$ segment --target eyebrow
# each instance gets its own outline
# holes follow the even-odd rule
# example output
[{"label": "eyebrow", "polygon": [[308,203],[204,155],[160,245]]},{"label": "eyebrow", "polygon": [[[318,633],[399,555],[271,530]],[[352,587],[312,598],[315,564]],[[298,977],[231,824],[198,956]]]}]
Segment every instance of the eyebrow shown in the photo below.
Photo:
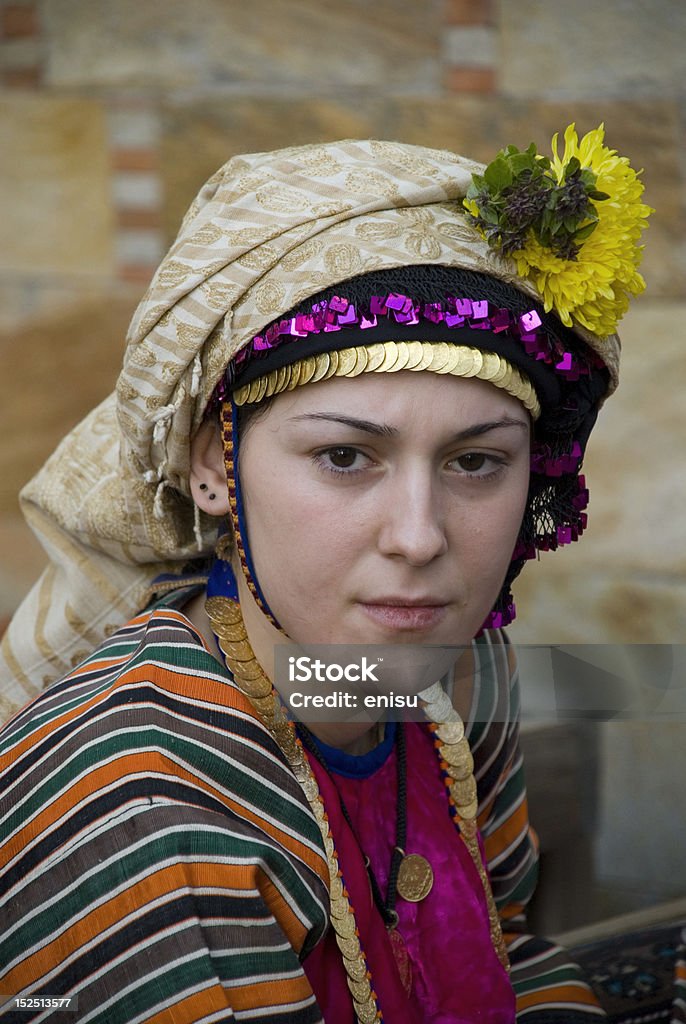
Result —
[{"label": "eyebrow", "polygon": [[[321,420],[333,422],[377,436],[391,437],[399,435],[398,429],[389,425],[352,417],[330,413],[309,413],[293,417],[294,420]],[[516,427],[526,430],[528,429],[528,423],[518,418],[504,417],[502,419],[475,424],[459,432],[453,437],[454,441],[467,440],[490,432],[497,429]]]}]

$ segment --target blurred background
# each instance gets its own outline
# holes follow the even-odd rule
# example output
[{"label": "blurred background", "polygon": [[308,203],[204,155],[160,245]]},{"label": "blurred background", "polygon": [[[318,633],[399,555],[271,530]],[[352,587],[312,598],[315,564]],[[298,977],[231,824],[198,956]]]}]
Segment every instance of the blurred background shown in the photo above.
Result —
[{"label": "blurred background", "polygon": [[[589,531],[583,540],[528,566],[515,591],[520,615],[511,635],[521,642],[682,644],[686,631],[686,380],[685,331],[686,4],[681,0],[411,0],[51,0],[0,0],[0,620],[6,620],[40,572],[44,556],[20,518],[16,494],[68,429],[113,388],[129,319],[195,191],[216,168],[236,153],[350,136],[395,139],[452,149],[486,162],[508,142],[549,152],[551,135],[575,120],[580,134],[605,121],[607,143],[644,170],[647,202],[656,208],[646,239],[644,273],[648,287],[621,326],[625,356],[621,388],[601,415],[586,464],[591,496]],[[592,811],[581,815],[586,832],[601,807],[607,838],[594,867],[618,896],[596,904],[596,915],[684,892],[684,728],[633,721],[613,740],[610,726],[585,749],[594,766]],[[647,830],[643,861],[634,854],[638,792],[651,808],[658,789],[667,813]],[[632,795],[617,804],[616,781],[630,778]],[[653,736],[664,757],[656,768]]]}]

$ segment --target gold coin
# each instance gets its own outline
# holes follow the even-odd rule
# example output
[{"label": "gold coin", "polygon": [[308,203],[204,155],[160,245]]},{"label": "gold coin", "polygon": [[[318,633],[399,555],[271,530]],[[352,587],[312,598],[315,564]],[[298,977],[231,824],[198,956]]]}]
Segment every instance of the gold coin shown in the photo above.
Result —
[{"label": "gold coin", "polygon": [[445,721],[451,717],[454,709],[450,700],[445,692],[441,692],[437,697],[428,704],[427,710],[432,720],[436,722],[440,722]]},{"label": "gold coin", "polygon": [[473,376],[476,370],[476,361],[474,357],[474,350],[466,347],[459,347],[460,356],[458,364],[453,372],[460,376],[465,377]]},{"label": "gold coin", "polygon": [[226,642],[237,643],[247,639],[247,633],[244,624],[242,620],[234,624],[221,624],[221,639]]},{"label": "gold coin", "polygon": [[368,373],[376,371],[383,361],[385,357],[385,348],[383,344],[379,343],[375,343],[367,347],[368,360],[366,369]]},{"label": "gold coin", "polygon": [[420,361],[413,367],[417,371],[423,371],[431,367],[434,359],[433,344],[429,342],[412,342],[411,345],[420,345],[422,354]]},{"label": "gold coin", "polygon": [[263,377],[259,379],[259,389],[256,396],[255,401],[258,402],[262,401],[265,396],[267,387],[269,380],[269,373]]},{"label": "gold coin", "polygon": [[285,389],[289,391],[294,389],[298,386],[300,375],[300,369],[302,361],[286,366],[288,373],[286,381]]},{"label": "gold coin", "polygon": [[408,350],[408,361],[405,368],[409,370],[415,370],[419,368],[424,357],[423,344],[418,341],[410,341],[405,343]]},{"label": "gold coin", "polygon": [[447,761],[449,768],[449,773],[454,780],[460,782],[472,776],[474,768],[473,759],[465,759],[463,763],[452,760]]},{"label": "gold coin", "polygon": [[315,357],[315,370],[309,381],[313,383],[318,381],[324,378],[329,368],[330,362],[329,353],[323,353]]},{"label": "gold coin", "polygon": [[479,375],[481,379],[489,381],[495,377],[500,368],[500,359],[495,353],[489,352],[482,353],[483,365]]},{"label": "gold coin", "polygon": [[336,942],[343,956],[346,961],[359,961],[363,962],[362,958],[359,939],[356,934],[351,938],[345,938],[336,932]]},{"label": "gold coin", "polygon": [[359,1003],[353,999],[354,1010],[361,1024],[374,1024],[378,1021],[377,1014],[377,1009],[374,1002],[371,998],[365,1003]]},{"label": "gold coin", "polygon": [[316,358],[311,356],[302,360],[300,364],[299,385],[305,384],[311,381],[316,369]]},{"label": "gold coin", "polygon": [[[341,895],[337,899],[330,898],[331,910],[331,916],[340,922],[342,919],[351,915],[351,910],[349,902],[346,896],[343,895],[343,885],[341,881],[340,890]],[[339,882],[342,880],[338,879]]]},{"label": "gold coin", "polygon": [[507,377],[511,375],[511,368],[505,359],[498,357],[500,361],[500,366],[498,371],[495,376],[491,378],[493,383],[502,385],[505,381]]},{"label": "gold coin", "polygon": [[250,699],[257,698],[264,698],[270,695],[272,691],[272,687],[270,682],[266,677],[262,676],[252,680],[246,680],[242,683],[243,691]]},{"label": "gold coin", "polygon": [[433,343],[434,355],[434,362],[432,367],[433,371],[440,374],[447,373],[451,354],[451,345],[446,342]]},{"label": "gold coin", "polygon": [[444,759],[450,762],[463,763],[467,757],[471,755],[469,744],[464,734],[461,739],[454,743],[442,742],[440,749]]},{"label": "gold coin", "polygon": [[232,399],[235,405],[240,406],[246,404],[250,388],[250,385],[243,385],[242,387],[233,392]]},{"label": "gold coin", "polygon": [[340,376],[350,376],[357,363],[357,355],[355,349],[345,349],[338,352],[338,365],[337,374]]},{"label": "gold coin", "polygon": [[472,349],[473,353],[474,363],[474,369],[470,376],[480,376],[480,373],[483,366],[483,354],[480,350],[476,349]]},{"label": "gold coin", "polygon": [[395,342],[397,350],[397,357],[391,372],[395,372],[406,369],[407,367],[410,355],[410,351],[406,342],[402,341]]},{"label": "gold coin", "polygon": [[276,394],[280,393],[285,389],[290,373],[290,366],[280,367],[276,372],[276,380],[275,385],[272,390]]},{"label": "gold coin", "polygon": [[319,794],[318,786],[314,777],[310,775],[307,779],[300,781],[301,787],[309,803],[310,802],[316,800]]},{"label": "gold coin", "polygon": [[450,787],[450,792],[457,806],[460,807],[471,804],[476,798],[477,792],[476,782],[472,774],[465,779],[461,780],[455,780]]},{"label": "gold coin", "polygon": [[224,637],[220,637],[222,640],[226,655],[238,661],[254,661],[255,656],[251,646],[247,639],[236,641],[224,641]]},{"label": "gold coin", "polygon": [[[468,842],[475,842],[477,834],[477,826],[473,815],[470,820],[464,821],[461,826],[461,832],[465,841]],[[478,848],[478,843],[475,850],[479,853],[479,860],[481,863],[481,857]]]},{"label": "gold coin", "polygon": [[395,343],[390,341],[383,343],[384,358],[380,364],[376,369],[376,372],[388,372],[393,369],[398,357],[398,351]]},{"label": "gold coin", "polygon": [[[359,980],[366,977],[367,971],[367,967],[359,948],[359,943],[356,939],[357,945],[357,950],[358,954],[354,959],[343,954],[343,959],[346,973],[350,979]],[[339,948],[342,948],[342,942],[338,942]]]},{"label": "gold coin", "polygon": [[330,882],[330,898],[332,905],[337,901],[343,899],[343,885],[342,878],[336,873],[331,875]]},{"label": "gold coin", "polygon": [[348,978],[348,986],[353,998],[356,1003],[365,1003],[371,998],[371,987],[368,979],[365,974],[364,978],[358,979]]},{"label": "gold coin", "polygon": [[356,355],[356,363],[354,369],[350,372],[349,376],[357,376],[365,372],[369,361],[367,347],[361,346],[354,350]]},{"label": "gold coin", "polygon": [[250,699],[253,706],[268,727],[273,717],[274,699],[272,695],[263,697]]},{"label": "gold coin", "polygon": [[409,854],[404,857],[399,868],[397,880],[397,892],[404,899],[410,902],[420,902],[428,895],[432,888],[434,879],[433,871],[429,862],[423,856],[416,854]]},{"label": "gold coin", "polygon": [[328,379],[333,376],[337,375],[340,360],[339,360],[339,351],[333,351],[328,353],[329,359],[329,367],[325,376]]},{"label": "gold coin", "polygon": [[225,598],[217,597],[209,597],[206,602],[206,609],[210,617],[214,618],[219,622],[225,623],[229,625],[234,625],[242,621],[242,615],[240,607],[238,603]]},{"label": "gold coin", "polygon": [[325,820],[325,815],[326,813],[322,801],[318,798],[314,798],[310,803],[311,810],[321,830],[325,824],[328,829],[328,824]]},{"label": "gold coin", "polygon": [[233,547],[233,541],[228,533],[221,536],[218,541],[215,549],[217,557],[224,561],[230,562],[232,557]]},{"label": "gold coin", "polygon": [[469,820],[475,819],[477,811],[477,801],[473,800],[471,803],[463,805],[457,805],[457,811],[460,817]]},{"label": "gold coin", "polygon": [[335,852],[335,847],[333,839],[330,833],[324,837],[324,845],[327,856],[331,862],[334,858]]},{"label": "gold coin", "polygon": [[462,740],[464,736],[464,724],[460,721],[446,721],[448,722],[438,723],[436,731],[436,735],[443,743],[452,744],[456,744]]},{"label": "gold coin", "polygon": [[355,936],[356,922],[353,914],[348,908],[348,913],[341,917],[332,918],[332,924],[338,936],[342,938],[349,939]]}]

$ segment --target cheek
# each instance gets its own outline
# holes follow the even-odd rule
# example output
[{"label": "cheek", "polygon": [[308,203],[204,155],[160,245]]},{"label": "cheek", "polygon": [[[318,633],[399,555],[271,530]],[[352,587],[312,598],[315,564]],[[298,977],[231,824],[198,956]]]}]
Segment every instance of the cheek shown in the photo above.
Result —
[{"label": "cheek", "polygon": [[253,481],[248,473],[244,482],[244,506],[249,545],[255,571],[261,587],[273,612],[283,625],[296,597],[299,605],[315,606],[329,595],[339,573],[341,548],[347,547],[342,532],[345,528],[340,506],[318,493],[306,474],[287,469],[259,474]]}]

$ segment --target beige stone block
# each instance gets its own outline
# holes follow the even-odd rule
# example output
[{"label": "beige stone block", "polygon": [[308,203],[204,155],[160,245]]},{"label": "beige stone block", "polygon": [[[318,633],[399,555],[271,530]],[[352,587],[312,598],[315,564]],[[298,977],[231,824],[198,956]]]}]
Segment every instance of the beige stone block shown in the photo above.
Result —
[{"label": "beige stone block", "polygon": [[686,303],[657,304],[638,300],[621,325],[623,349],[619,389],[602,410],[590,443],[585,467],[591,491],[589,540],[581,539],[588,557],[598,564],[601,559],[609,566],[623,566],[629,573],[678,578],[686,582],[686,460],[684,449],[684,426],[686,422],[686,357],[684,353],[684,322]]},{"label": "beige stone block", "polygon": [[219,167],[236,154],[269,150],[287,146],[345,138],[374,136],[376,124],[368,109],[332,100],[286,100],[243,98],[228,102],[216,100],[188,105],[170,105],[165,111],[160,161],[165,201],[164,224],[168,242],[176,236],[183,215],[200,187]]},{"label": "beige stone block", "polygon": [[378,0],[372,5],[356,0],[344,4],[331,0],[195,0],[191,8],[185,0],[117,0],[116,5],[103,0],[62,0],[44,5],[48,39],[48,82],[61,87],[151,86],[164,89],[214,86],[237,92],[248,90],[264,95],[280,95],[284,89],[306,95],[320,95],[342,88],[372,87],[401,92],[436,90],[438,78],[438,36],[441,26],[433,0],[399,4],[396,0]]},{"label": "beige stone block", "polygon": [[564,549],[543,555],[540,564],[532,563],[526,566],[513,588],[517,605],[517,618],[508,631],[514,643],[533,644],[615,643],[664,644],[684,644],[686,616],[686,581],[677,575],[663,579],[646,577],[607,562],[582,561],[579,554],[580,548],[577,544],[573,549]]},{"label": "beige stone block", "polygon": [[0,112],[0,132],[3,142],[0,152],[0,188],[4,198],[0,227],[0,268],[37,274],[43,272],[59,274],[80,273],[93,275],[110,273],[112,265],[112,229],[109,188],[109,172],[102,110],[99,103],[84,99],[25,95],[7,96]]},{"label": "beige stone block", "polygon": [[38,469],[69,429],[113,389],[123,356],[125,333],[139,293],[110,291],[97,300],[91,296],[76,303],[70,309],[33,319],[0,334],[0,517],[17,515],[17,492]]},{"label": "beige stone block", "polygon": [[592,0],[520,0],[516,4],[501,0],[499,7],[499,23],[501,30],[501,79],[504,92],[520,97],[545,96],[549,98],[594,99],[605,97],[628,97],[675,93],[682,85],[685,70],[683,40],[686,35],[686,6],[679,0],[637,0],[600,4]]}]

